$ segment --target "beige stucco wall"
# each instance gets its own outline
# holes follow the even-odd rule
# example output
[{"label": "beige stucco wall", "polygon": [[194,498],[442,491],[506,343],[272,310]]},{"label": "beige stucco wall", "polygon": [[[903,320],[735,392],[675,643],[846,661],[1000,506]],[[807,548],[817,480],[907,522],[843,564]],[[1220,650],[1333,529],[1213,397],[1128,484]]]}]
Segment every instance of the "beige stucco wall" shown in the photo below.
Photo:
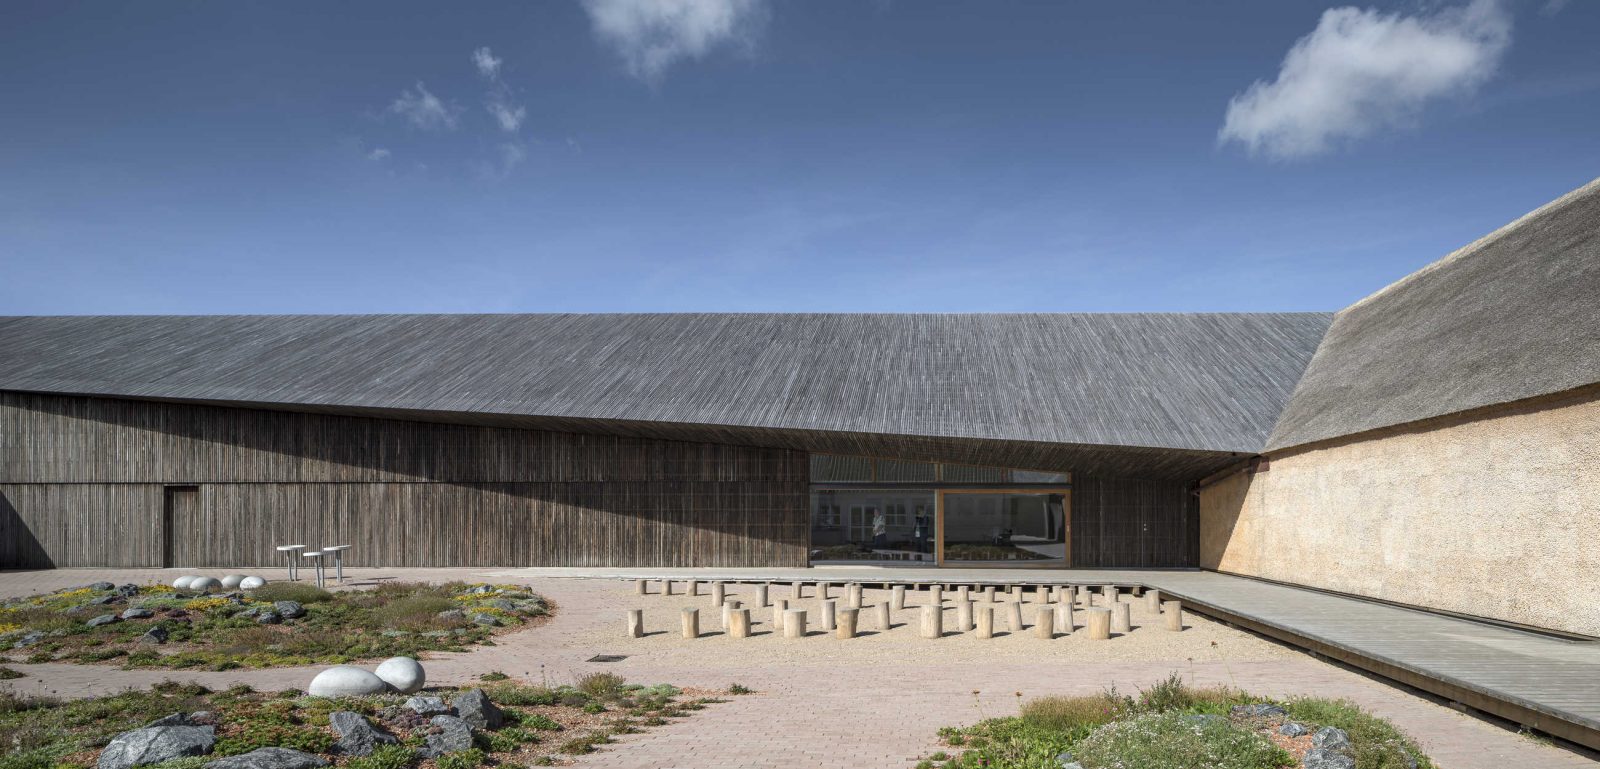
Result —
[{"label": "beige stucco wall", "polygon": [[1272,455],[1266,472],[1236,474],[1201,490],[1201,562],[1204,567],[1600,637],[1600,400],[1592,395],[1533,406],[1522,406],[1431,425],[1385,431],[1363,438]]}]

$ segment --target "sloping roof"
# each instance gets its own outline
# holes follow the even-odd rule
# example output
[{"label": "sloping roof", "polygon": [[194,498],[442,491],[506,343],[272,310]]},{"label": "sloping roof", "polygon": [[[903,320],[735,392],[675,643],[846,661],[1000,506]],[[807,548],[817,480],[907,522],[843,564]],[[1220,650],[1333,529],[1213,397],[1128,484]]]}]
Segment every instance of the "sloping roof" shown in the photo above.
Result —
[{"label": "sloping roof", "polygon": [[607,424],[643,433],[670,425],[776,432],[873,434],[943,440],[1166,449],[1193,452],[1258,452],[1329,323],[1329,313],[1289,314],[921,314],[899,315],[747,314],[0,317],[0,389],[446,418],[474,422],[604,429]]},{"label": "sloping roof", "polygon": [[1272,434],[1268,448],[1279,449],[1563,391],[1600,382],[1600,183],[1598,179],[1338,313]]}]

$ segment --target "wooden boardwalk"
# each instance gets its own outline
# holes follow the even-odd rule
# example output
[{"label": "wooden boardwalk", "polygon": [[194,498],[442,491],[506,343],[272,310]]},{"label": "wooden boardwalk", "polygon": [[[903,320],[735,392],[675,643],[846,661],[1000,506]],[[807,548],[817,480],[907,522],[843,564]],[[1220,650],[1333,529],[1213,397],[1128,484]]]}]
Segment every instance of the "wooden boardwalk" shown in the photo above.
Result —
[{"label": "wooden boardwalk", "polygon": [[601,578],[659,578],[794,581],[862,582],[1131,585],[1157,589],[1184,602],[1187,607],[1489,713],[1592,748],[1600,749],[1600,642],[1569,639],[1273,583],[1201,571],[1085,569],[941,569],[862,566],[801,569],[651,569],[558,568],[505,570],[509,574]]}]

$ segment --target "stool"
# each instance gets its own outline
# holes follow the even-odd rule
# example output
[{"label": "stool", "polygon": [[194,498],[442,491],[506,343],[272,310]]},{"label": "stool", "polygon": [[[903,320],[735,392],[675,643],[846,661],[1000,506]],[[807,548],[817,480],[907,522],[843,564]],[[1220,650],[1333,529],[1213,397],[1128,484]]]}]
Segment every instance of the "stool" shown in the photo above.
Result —
[{"label": "stool", "polygon": [[288,573],[288,581],[297,581],[297,567],[296,550],[302,550],[307,546],[303,545],[281,545],[276,547],[277,551],[285,553],[287,557]]},{"label": "stool", "polygon": [[320,588],[324,587],[325,582],[324,577],[324,567],[322,557],[325,554],[321,551],[307,551],[300,554],[302,558],[309,558],[314,559],[314,569],[316,586]]},{"label": "stool", "polygon": [[323,554],[331,553],[333,554],[335,565],[335,578],[336,584],[342,584],[344,580],[342,570],[342,552],[351,548],[350,544],[322,547]]}]

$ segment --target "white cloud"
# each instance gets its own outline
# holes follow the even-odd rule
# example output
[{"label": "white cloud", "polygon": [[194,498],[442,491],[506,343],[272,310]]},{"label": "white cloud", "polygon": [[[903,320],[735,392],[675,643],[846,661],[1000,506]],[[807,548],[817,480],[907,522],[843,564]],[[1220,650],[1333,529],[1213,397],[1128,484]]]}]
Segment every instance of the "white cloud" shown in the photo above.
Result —
[{"label": "white cloud", "polygon": [[1511,18],[1498,0],[1473,0],[1467,5],[1409,17],[1344,6],[1324,11],[1317,27],[1288,50],[1275,82],[1258,81],[1230,101],[1218,143],[1240,142],[1252,153],[1281,159],[1317,155],[1384,129],[1413,124],[1429,101],[1472,93],[1494,74],[1511,40]]},{"label": "white cloud", "polygon": [[679,60],[700,58],[722,46],[752,48],[767,19],[766,0],[581,0],[597,38],[621,55],[631,75],[651,83],[658,82],[669,68]]},{"label": "white cloud", "polygon": [[494,56],[490,48],[486,46],[482,46],[473,51],[472,58],[474,64],[481,75],[492,80],[498,79],[499,73],[503,60]]},{"label": "white cloud", "polygon": [[517,132],[526,116],[526,108],[519,105],[512,105],[503,100],[502,94],[492,93],[489,100],[486,104],[486,108],[496,120],[503,131],[508,132]]},{"label": "white cloud", "polygon": [[507,142],[500,145],[502,165],[503,172],[507,172],[527,159],[526,149],[521,143],[513,142]]},{"label": "white cloud", "polygon": [[391,158],[391,153],[388,149],[379,147],[374,149],[367,153],[367,159],[375,161],[383,161]]},{"label": "white cloud", "polygon": [[416,127],[426,130],[454,129],[457,124],[457,109],[447,105],[426,89],[422,82],[418,81],[414,92],[410,89],[405,90],[388,108],[389,112],[403,117]]}]

